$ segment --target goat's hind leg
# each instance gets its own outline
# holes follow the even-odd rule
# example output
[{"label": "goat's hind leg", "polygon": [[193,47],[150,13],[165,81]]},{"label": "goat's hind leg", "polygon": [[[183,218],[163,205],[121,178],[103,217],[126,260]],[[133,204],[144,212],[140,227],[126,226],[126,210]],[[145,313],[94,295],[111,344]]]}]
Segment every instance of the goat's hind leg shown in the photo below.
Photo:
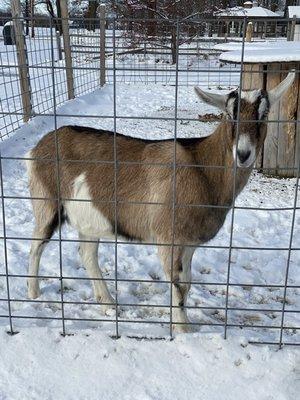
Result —
[{"label": "goat's hind leg", "polygon": [[41,257],[47,243],[52,236],[55,229],[57,225],[58,218],[57,214],[53,214],[48,220],[44,214],[44,222],[39,218],[35,225],[31,246],[29,260],[29,268],[28,275],[30,276],[27,281],[28,291],[28,296],[30,299],[34,299],[40,296],[40,292],[38,279],[38,275]]},{"label": "goat's hind leg", "polygon": [[103,277],[99,267],[98,260],[98,249],[99,245],[97,241],[79,233],[79,239],[81,240],[79,248],[79,253],[88,275],[92,283],[96,300],[101,304],[102,302],[101,308],[104,313],[109,309],[113,308],[115,304],[115,301],[109,292],[106,283],[103,279]]}]

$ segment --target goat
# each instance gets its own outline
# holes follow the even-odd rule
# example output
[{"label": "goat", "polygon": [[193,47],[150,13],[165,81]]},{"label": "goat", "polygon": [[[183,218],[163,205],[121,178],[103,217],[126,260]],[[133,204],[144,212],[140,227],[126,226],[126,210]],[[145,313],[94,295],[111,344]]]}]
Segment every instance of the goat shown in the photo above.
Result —
[{"label": "goat", "polygon": [[[61,221],[66,221],[79,232],[80,245],[79,252],[88,275],[92,281],[96,300],[101,304],[105,311],[115,303],[103,279],[98,263],[98,238],[109,238],[117,234],[128,239],[140,241],[153,241],[158,244],[158,253],[166,275],[172,286],[173,327],[182,332],[189,330],[189,322],[185,307],[191,279],[191,262],[195,247],[213,239],[222,226],[236,195],[240,193],[246,184],[258,154],[266,137],[268,114],[271,106],[278,101],[293,83],[296,74],[292,71],[277,87],[269,91],[261,90],[241,91],[241,99],[237,90],[226,95],[214,94],[195,88],[196,93],[202,100],[223,110],[225,115],[212,135],[202,138],[155,141],[138,139],[102,130],[98,130],[87,127],[65,126],[45,135],[28,154],[27,166],[35,220],[34,239],[31,246],[28,285],[28,297],[34,299],[40,295],[38,279],[39,264],[43,250]],[[176,146],[176,181],[174,185],[174,150]],[[117,200],[117,215],[115,220],[114,200]],[[176,205],[173,211],[174,187],[176,195]],[[117,173],[115,162],[114,143],[116,147]],[[235,123],[239,109],[239,124]],[[59,188],[56,180],[59,168]],[[59,167],[56,161],[59,156]]]}]

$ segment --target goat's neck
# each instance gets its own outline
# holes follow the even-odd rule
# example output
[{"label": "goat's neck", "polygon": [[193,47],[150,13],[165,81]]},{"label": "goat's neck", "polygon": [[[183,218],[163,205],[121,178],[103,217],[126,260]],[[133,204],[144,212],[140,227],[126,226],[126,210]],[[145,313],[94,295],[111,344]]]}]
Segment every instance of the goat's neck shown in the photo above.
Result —
[{"label": "goat's neck", "polygon": [[[231,134],[232,129],[230,121],[224,120],[219,125],[213,134],[202,142],[198,144],[198,148],[195,153],[196,163],[209,166],[203,170],[209,183],[209,188],[212,194],[212,203],[232,205],[234,188],[234,161]],[[251,172],[251,168],[243,169],[238,168],[236,171],[235,195],[237,196],[247,183]],[[213,168],[213,166],[217,166],[217,168]]]}]

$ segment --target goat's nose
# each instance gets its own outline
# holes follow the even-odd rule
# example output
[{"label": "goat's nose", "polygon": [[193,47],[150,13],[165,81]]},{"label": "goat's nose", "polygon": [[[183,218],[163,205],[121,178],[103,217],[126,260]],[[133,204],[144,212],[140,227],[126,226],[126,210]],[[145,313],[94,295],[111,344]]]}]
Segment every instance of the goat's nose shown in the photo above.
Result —
[{"label": "goat's nose", "polygon": [[242,150],[237,150],[237,152],[240,162],[242,163],[246,162],[246,161],[249,157],[251,152],[250,150],[244,151],[246,150],[240,151]]}]

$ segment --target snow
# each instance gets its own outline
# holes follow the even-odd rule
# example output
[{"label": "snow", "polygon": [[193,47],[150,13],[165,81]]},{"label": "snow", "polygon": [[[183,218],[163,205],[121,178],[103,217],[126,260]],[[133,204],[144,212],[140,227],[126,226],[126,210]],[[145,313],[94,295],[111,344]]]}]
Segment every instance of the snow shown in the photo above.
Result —
[{"label": "snow", "polygon": [[289,347],[279,352],[267,347],[250,346],[245,339],[232,338],[225,341],[219,335],[207,334],[180,335],[173,340],[150,341],[129,339],[124,337],[118,340],[111,339],[98,330],[89,331],[66,337],[62,337],[56,329],[38,328],[26,329],[12,337],[0,331],[0,398],[4,400],[30,400],[34,399],[61,400],[117,400],[180,400],[184,399],[227,400],[237,399],[250,400],[295,400],[298,396],[300,388],[300,354]]},{"label": "snow", "polygon": [[[246,44],[244,50],[244,63],[268,63],[281,62],[283,63],[288,62],[296,62],[300,61],[300,42],[288,42],[284,43],[280,42],[264,43]],[[239,63],[241,62],[242,54],[242,46],[235,43],[231,43],[226,46],[218,46],[219,51],[222,49],[226,51],[220,55],[220,61],[226,62]],[[234,49],[233,52],[229,50]]]},{"label": "snow", "polygon": [[238,7],[233,7],[220,11],[216,12],[215,15],[221,17],[227,16],[242,17],[251,17],[255,18],[260,17],[271,17],[278,18],[279,16],[280,15],[270,10],[263,7],[254,7],[250,8]]},{"label": "snow", "polygon": [[288,9],[288,14],[289,18],[293,18],[295,16],[298,18],[300,18],[300,6],[289,6]]},{"label": "snow", "polygon": [[[246,42],[244,44],[245,49],[248,51],[259,50],[272,48],[276,49],[289,47],[292,51],[296,45],[294,42],[290,42],[283,38],[281,39],[265,40]],[[233,51],[237,50],[242,51],[242,42],[226,42],[224,43],[219,43],[213,46],[214,50],[225,52],[226,51]]]}]

